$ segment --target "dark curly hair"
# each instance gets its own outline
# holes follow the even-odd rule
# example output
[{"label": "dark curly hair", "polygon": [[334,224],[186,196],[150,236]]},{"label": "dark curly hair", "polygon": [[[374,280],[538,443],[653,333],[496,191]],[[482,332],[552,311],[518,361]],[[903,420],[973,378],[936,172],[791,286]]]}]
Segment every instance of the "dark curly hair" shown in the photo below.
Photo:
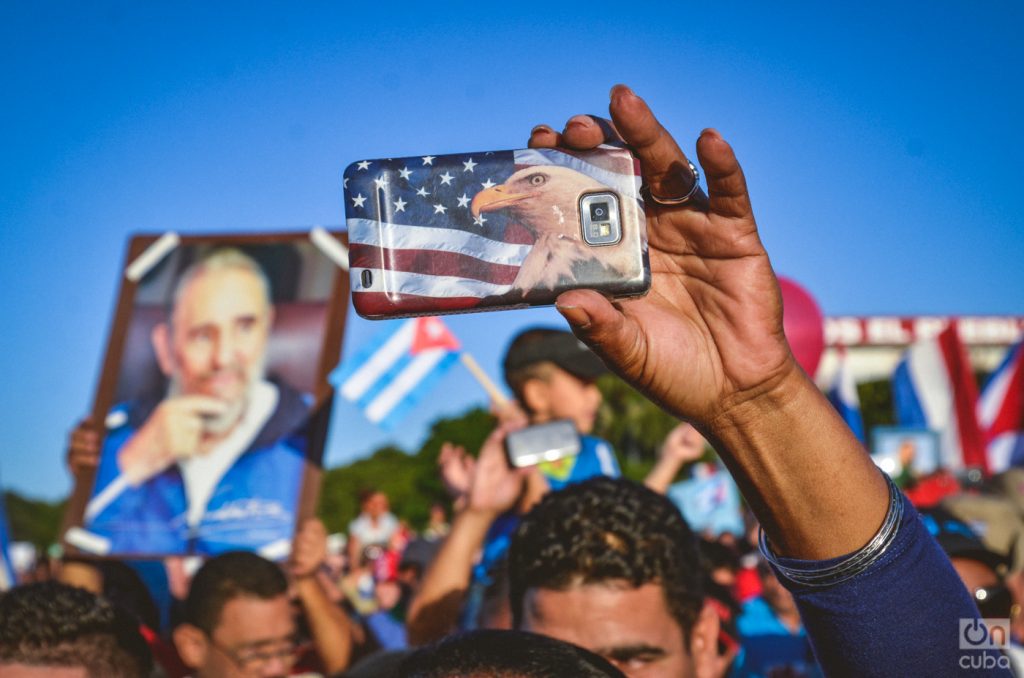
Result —
[{"label": "dark curly hair", "polygon": [[0,666],[13,663],[42,666],[84,667],[92,678],[138,678],[148,675],[152,669],[152,656],[135,620],[128,614],[104,599],[84,590],[51,581],[20,586],[0,596]]},{"label": "dark curly hair", "polygon": [[597,477],[549,494],[525,516],[512,537],[509,553],[509,587],[514,626],[518,629],[522,623],[525,594],[531,589],[565,590],[579,584],[590,584],[622,579],[635,587],[650,583],[661,584],[667,608],[687,637],[703,605],[702,579],[697,540],[677,508],[665,497],[629,480]]},{"label": "dark curly hair", "polygon": [[486,676],[490,678],[562,678],[566,676],[577,678],[625,678],[620,671],[601,657],[577,646],[545,636],[521,631],[487,629],[471,631],[447,637],[433,644],[421,648],[404,660],[395,674],[404,678],[449,678],[465,676]]},{"label": "dark curly hair", "polygon": [[184,621],[198,627],[210,637],[219,623],[222,610],[228,602],[236,598],[247,597],[270,600],[286,593],[288,585],[284,574],[278,565],[250,552],[234,551],[219,555],[207,561],[197,572],[193,578],[184,608]]}]

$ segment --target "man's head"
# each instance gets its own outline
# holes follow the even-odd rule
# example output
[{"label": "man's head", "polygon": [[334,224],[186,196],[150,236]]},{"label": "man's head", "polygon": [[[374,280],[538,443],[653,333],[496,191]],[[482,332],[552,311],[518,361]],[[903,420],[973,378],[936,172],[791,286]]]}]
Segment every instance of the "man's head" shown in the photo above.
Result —
[{"label": "man's head", "polygon": [[602,397],[594,382],[607,371],[602,362],[569,332],[546,328],[534,328],[522,332],[512,340],[503,363],[506,382],[530,417],[532,424],[558,419],[572,419],[580,433],[587,434],[592,430]]},{"label": "man's head", "polygon": [[799,614],[796,605],[795,599],[790,591],[783,586],[768,563],[763,561],[758,563],[757,570],[762,589],[761,596],[773,611],[778,615],[786,615],[795,616]]},{"label": "man's head", "polygon": [[549,494],[525,516],[513,536],[509,553],[510,600],[515,627],[568,641],[600,654],[631,676],[690,676],[713,661],[718,625],[714,612],[704,606],[697,541],[676,507],[667,498],[633,482],[600,477]]},{"label": "man's head", "polygon": [[0,595],[0,675],[16,678],[138,678],[148,675],[153,665],[150,652],[133,619],[110,603],[84,590],[53,582],[24,585]]},{"label": "man's head", "polygon": [[174,640],[179,653],[186,664],[195,669],[198,678],[246,676],[285,676],[293,664],[295,624],[287,593],[287,580],[277,565],[254,554],[243,552],[230,552],[207,561],[195,575],[185,604],[185,622],[174,631]]},{"label": "man's head", "polygon": [[922,512],[922,522],[946,553],[961,579],[985,618],[1009,618],[1013,599],[1003,581],[1008,568],[1008,558],[990,550],[968,525],[943,508],[936,507]]},{"label": "man's head", "polygon": [[602,658],[576,646],[536,634],[505,630],[477,630],[444,638],[433,645],[422,648],[404,660],[396,674],[410,678],[453,678],[465,676],[486,676],[490,678],[561,678],[567,676],[582,678],[621,678],[622,674]]},{"label": "man's head", "polygon": [[362,513],[374,519],[378,518],[389,512],[390,506],[388,497],[384,492],[371,488],[366,488],[359,493],[360,506]]},{"label": "man's head", "polygon": [[191,395],[206,396],[225,403],[226,411],[223,415],[205,420],[208,431],[215,434],[227,432],[236,424],[244,411],[250,387],[263,376],[268,339],[273,320],[268,281],[260,266],[251,258],[236,249],[221,249],[193,264],[179,277],[168,319],[154,328],[152,339],[161,370],[170,379],[170,396]]}]

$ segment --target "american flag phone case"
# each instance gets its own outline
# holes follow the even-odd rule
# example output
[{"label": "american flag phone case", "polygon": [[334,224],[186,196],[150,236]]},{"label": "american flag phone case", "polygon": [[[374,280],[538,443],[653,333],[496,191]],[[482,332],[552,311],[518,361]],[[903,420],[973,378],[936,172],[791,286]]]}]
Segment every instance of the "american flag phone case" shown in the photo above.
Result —
[{"label": "american flag phone case", "polygon": [[594,289],[615,298],[643,295],[651,283],[638,162],[626,149],[604,146],[585,152],[537,149],[367,160],[351,163],[344,175],[353,305],[361,316],[374,319],[491,310],[553,304],[560,292],[577,288]]}]

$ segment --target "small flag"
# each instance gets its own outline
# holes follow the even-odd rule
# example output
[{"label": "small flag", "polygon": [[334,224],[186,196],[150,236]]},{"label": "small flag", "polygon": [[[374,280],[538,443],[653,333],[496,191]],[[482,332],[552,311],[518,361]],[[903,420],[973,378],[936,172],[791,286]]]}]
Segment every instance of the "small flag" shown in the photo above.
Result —
[{"label": "small flag", "polygon": [[8,590],[16,585],[17,581],[15,571],[13,567],[9,549],[10,543],[4,496],[0,491],[0,591]]},{"label": "small flag", "polygon": [[986,440],[989,468],[995,474],[1014,466],[1024,466],[1024,337],[1018,343],[1010,348],[1003,360],[990,377],[982,391],[977,410],[979,422]]},{"label": "small flag", "polygon": [[461,345],[440,319],[433,316],[406,320],[375,337],[331,374],[330,380],[346,399],[354,402],[362,409],[369,420],[388,430],[407,414],[457,360]]},{"label": "small flag", "polygon": [[897,421],[900,425],[923,427],[937,432],[940,437],[940,451],[942,466],[957,472],[965,467],[981,468],[986,474],[988,470],[984,441],[975,411],[978,400],[978,390],[966,351],[958,336],[955,322],[951,322],[946,329],[934,338],[913,344],[906,352],[897,367],[892,379],[894,404]]},{"label": "small flag", "polygon": [[863,422],[857,389],[849,366],[846,352],[840,347],[839,354],[839,366],[827,396],[841,416],[862,443],[866,443]]},{"label": "small flag", "polygon": [[667,491],[667,496],[680,510],[691,528],[698,533],[707,532],[716,537],[726,532],[736,535],[744,535],[744,525],[742,516],[739,491],[731,477],[724,469],[708,464],[695,469],[694,478],[673,484]]}]

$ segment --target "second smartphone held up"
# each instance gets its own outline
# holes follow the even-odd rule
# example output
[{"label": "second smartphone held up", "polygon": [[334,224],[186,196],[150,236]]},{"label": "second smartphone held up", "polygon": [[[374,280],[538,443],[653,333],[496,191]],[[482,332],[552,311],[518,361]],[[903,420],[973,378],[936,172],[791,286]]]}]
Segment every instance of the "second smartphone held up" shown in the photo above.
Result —
[{"label": "second smartphone held up", "polygon": [[644,211],[639,195],[639,165],[626,149],[606,147],[584,152],[538,149],[368,160],[353,163],[345,171],[345,203],[349,236],[351,287],[354,308],[364,317],[380,318],[478,311],[552,304],[561,292],[576,288],[595,289],[617,299],[645,294],[650,282]]}]

